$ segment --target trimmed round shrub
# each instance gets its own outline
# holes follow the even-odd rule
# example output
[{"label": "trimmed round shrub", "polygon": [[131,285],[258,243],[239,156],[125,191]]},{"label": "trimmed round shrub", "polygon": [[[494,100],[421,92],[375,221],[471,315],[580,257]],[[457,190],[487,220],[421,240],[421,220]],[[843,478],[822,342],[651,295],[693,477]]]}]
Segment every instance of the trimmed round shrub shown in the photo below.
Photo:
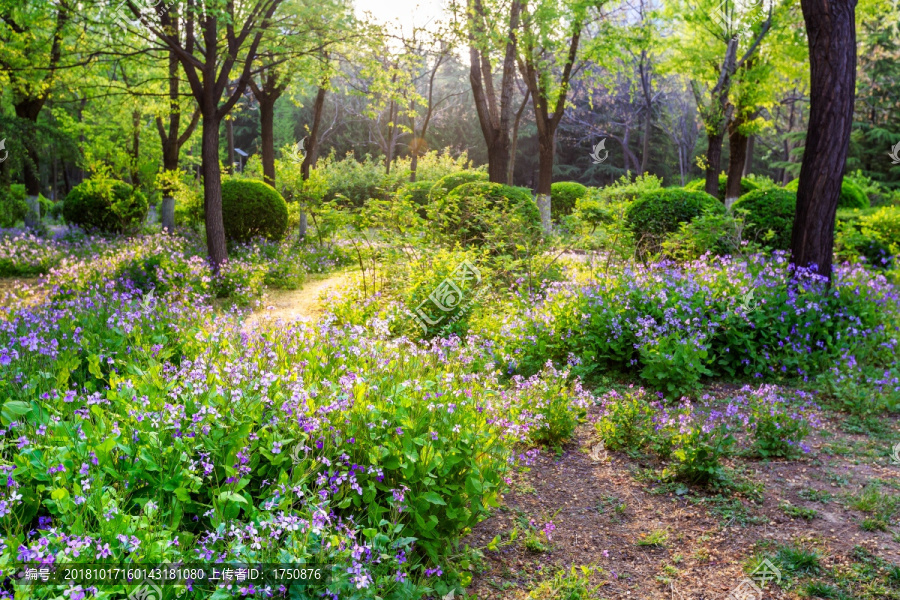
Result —
[{"label": "trimmed round shrub", "polygon": [[699,215],[710,212],[723,213],[725,208],[717,199],[701,191],[691,191],[681,188],[666,188],[660,190],[646,193],[637,199],[626,211],[626,221],[633,233],[638,248],[645,252],[658,252],[665,237],[678,229],[681,223],[689,222]]},{"label": "trimmed round shrub", "polygon": [[18,221],[24,220],[28,212],[28,206],[26,200],[25,186],[21,184],[14,184],[7,188],[0,188],[0,227],[9,228],[15,226]]},{"label": "trimmed round shrub", "polygon": [[[870,202],[868,197],[860,187],[851,181],[844,179],[841,186],[841,191],[838,203],[838,208],[853,209],[870,208]],[[783,189],[797,193],[800,179],[794,179],[786,184]]]},{"label": "trimmed round shrub", "polygon": [[103,178],[94,178],[85,181],[74,187],[65,198],[63,206],[63,216],[66,221],[77,225],[86,230],[108,233],[122,233],[137,230],[140,226],[148,213],[148,201],[144,194],[126,182]]},{"label": "trimmed round shrub", "polygon": [[288,218],[287,205],[282,196],[271,186],[260,180],[232,178],[224,180],[222,184],[222,199],[223,217],[226,237],[230,240],[242,243],[247,242],[256,237],[262,237],[272,240],[278,240],[283,237],[287,228]]},{"label": "trimmed round shrub", "polygon": [[536,243],[540,237],[540,213],[529,189],[484,181],[476,181],[455,187],[444,199],[431,205],[431,218],[437,221],[444,232],[463,246],[484,246],[497,253],[513,252],[517,244]]},{"label": "trimmed round shrub", "polygon": [[[775,249],[786,250],[790,249],[793,224],[796,207],[796,193],[783,188],[757,190],[740,197],[733,207],[734,211],[742,210],[747,211],[745,222],[745,236],[751,239],[755,239]],[[764,239],[765,234],[770,231],[775,235],[770,239]]]},{"label": "trimmed round shrub", "polygon": [[584,198],[587,194],[587,187],[577,182],[559,182],[551,184],[551,219],[557,220],[572,213],[575,208],[577,200]]},{"label": "trimmed round shrub", "polygon": [[431,197],[431,190],[436,182],[430,181],[417,181],[408,183],[400,187],[397,193],[399,197],[404,197],[408,198],[418,207],[417,211],[422,218],[427,218],[427,207],[430,203]]},{"label": "trimmed round shrub", "polygon": [[460,186],[467,183],[483,181],[487,181],[488,177],[486,173],[482,171],[461,171],[459,172],[446,175],[438,180],[433,186],[430,193],[432,201],[444,199],[443,198],[448,194]]},{"label": "trimmed round shrub", "polygon": [[[718,189],[717,198],[724,203],[727,184],[727,175],[723,173],[718,177]],[[747,193],[754,191],[759,188],[758,184],[752,180],[747,178],[742,178],[740,194],[742,196]],[[692,181],[684,186],[684,190],[695,191],[705,191],[705,178],[701,178]]]}]

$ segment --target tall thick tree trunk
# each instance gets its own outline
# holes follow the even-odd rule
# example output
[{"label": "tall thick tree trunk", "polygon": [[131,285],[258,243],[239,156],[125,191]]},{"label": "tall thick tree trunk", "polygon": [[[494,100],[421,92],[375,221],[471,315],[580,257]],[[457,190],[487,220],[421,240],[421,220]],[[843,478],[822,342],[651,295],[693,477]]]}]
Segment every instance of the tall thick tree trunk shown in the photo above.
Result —
[{"label": "tall thick tree trunk", "polygon": [[275,99],[266,95],[265,99],[259,101],[261,136],[261,155],[264,181],[274,187],[276,174],[275,167],[274,126]]},{"label": "tall thick tree trunk", "polygon": [[810,59],[810,109],[807,136],[801,168],[792,238],[792,263],[800,267],[816,267],[820,275],[831,278],[835,216],[848,153],[855,93],[856,57],[855,14],[856,0],[800,0],[806,26]]},{"label": "tall thick tree trunk", "polygon": [[218,271],[219,266],[227,259],[227,253],[223,220],[221,174],[219,160],[219,131],[220,121],[214,116],[204,114],[202,124],[202,170],[203,174],[205,223],[208,253],[214,271]]},{"label": "tall thick tree trunk", "polygon": [[730,209],[734,202],[739,198],[741,190],[741,179],[745,168],[748,142],[748,137],[740,132],[740,127],[743,123],[742,119],[736,117],[729,126],[729,164],[725,195],[725,205],[726,209]]}]

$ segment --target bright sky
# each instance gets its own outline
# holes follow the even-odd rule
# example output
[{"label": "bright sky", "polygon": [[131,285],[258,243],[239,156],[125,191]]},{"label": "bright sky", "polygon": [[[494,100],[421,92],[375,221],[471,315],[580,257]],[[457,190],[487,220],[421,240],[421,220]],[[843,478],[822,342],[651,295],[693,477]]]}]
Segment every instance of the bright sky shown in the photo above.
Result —
[{"label": "bright sky", "polygon": [[430,20],[439,19],[442,15],[442,8],[447,0],[355,0],[357,14],[361,16],[366,12],[370,12],[376,20],[382,23],[399,23],[402,28],[408,31],[413,26],[425,26]]}]

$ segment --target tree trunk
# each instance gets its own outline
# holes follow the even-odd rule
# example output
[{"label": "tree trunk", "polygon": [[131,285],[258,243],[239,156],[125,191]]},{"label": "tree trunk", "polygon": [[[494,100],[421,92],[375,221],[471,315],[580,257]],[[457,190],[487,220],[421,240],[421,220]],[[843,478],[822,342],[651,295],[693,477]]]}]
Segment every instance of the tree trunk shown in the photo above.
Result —
[{"label": "tree trunk", "polygon": [[175,224],[175,199],[170,196],[163,196],[161,204],[161,226],[164,231],[174,232]]},{"label": "tree trunk", "polygon": [[261,134],[261,155],[264,181],[274,187],[276,174],[275,167],[274,128],[275,99],[267,96],[263,99],[259,99],[259,103]]},{"label": "tree trunk", "polygon": [[640,175],[647,171],[649,160],[649,154],[650,140],[652,128],[652,116],[650,111],[650,107],[647,107],[647,113],[645,121],[645,125],[643,134],[642,151],[642,157],[640,167],[637,174]]},{"label": "tree trunk", "polygon": [[410,182],[415,182],[418,162],[418,148],[414,148],[411,154],[410,171]]},{"label": "tree trunk", "polygon": [[530,89],[526,89],[521,105],[516,114],[514,121],[511,138],[510,147],[509,162],[507,180],[507,185],[513,185],[514,171],[515,167],[519,127],[521,119],[528,102],[530,94]]},{"label": "tree trunk", "polygon": [[746,162],[748,139],[740,130],[743,120],[739,118],[735,118],[729,126],[729,164],[725,195],[725,205],[726,209],[730,209],[734,202],[739,198],[741,190],[741,180]]},{"label": "tree trunk", "polygon": [[227,258],[223,218],[222,201],[221,174],[219,162],[219,122],[215,116],[204,115],[202,125],[202,163],[204,194],[204,203],[205,223],[208,252],[213,270],[217,272],[219,267]]},{"label": "tree trunk", "polygon": [[707,167],[706,172],[705,191],[714,197],[718,197],[719,191],[719,173],[721,166],[721,157],[724,134],[717,134],[708,135]]},{"label": "tree trunk", "polygon": [[746,156],[742,176],[746,177],[752,173],[752,167],[753,157],[755,145],[755,136],[751,135],[748,139],[746,152]]},{"label": "tree trunk", "polygon": [[551,191],[554,159],[555,153],[555,131],[547,136],[539,136],[539,155],[538,178],[536,188],[536,202],[540,212],[542,228],[545,233],[549,233],[551,229]]},{"label": "tree trunk", "polygon": [[138,110],[134,110],[132,114],[132,123],[133,127],[132,136],[132,145],[131,152],[132,160],[131,177],[133,186],[137,186],[140,184],[139,179],[139,171],[138,167],[139,163],[140,141],[140,128],[141,124],[140,119],[141,115]]},{"label": "tree trunk", "polygon": [[831,278],[835,216],[848,152],[854,104],[856,65],[855,0],[800,0],[806,26],[810,59],[810,107],[807,137],[801,168],[792,238],[792,263],[799,267],[816,268],[819,275]]},{"label": "tree trunk", "polygon": [[[322,115],[324,111],[324,104],[326,92],[326,82],[318,88],[313,108],[313,120],[312,125],[306,146],[306,154],[301,165],[301,176],[305,182],[309,177],[311,169],[316,163],[318,155],[319,145],[319,132]],[[299,230],[299,239],[303,241],[306,237],[308,229],[307,213],[301,209],[300,215]]]},{"label": "tree trunk", "polygon": [[234,166],[236,161],[234,147],[233,119],[227,117],[226,122],[226,129],[227,159],[226,171],[229,175],[234,173]]},{"label": "tree trunk", "polygon": [[304,180],[308,179],[311,168],[315,165],[317,160],[319,147],[319,131],[322,117],[324,110],[324,103],[327,89],[323,86],[318,88],[317,95],[313,107],[313,120],[312,125],[306,146],[306,155],[301,166],[301,173]]}]

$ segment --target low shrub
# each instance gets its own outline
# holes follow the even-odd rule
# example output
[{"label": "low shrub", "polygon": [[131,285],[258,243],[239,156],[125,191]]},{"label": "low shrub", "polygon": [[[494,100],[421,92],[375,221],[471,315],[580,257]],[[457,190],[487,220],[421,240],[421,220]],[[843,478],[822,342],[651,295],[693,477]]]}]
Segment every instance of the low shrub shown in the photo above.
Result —
[{"label": "low shrub", "polygon": [[743,239],[744,219],[742,211],[723,213],[710,213],[704,214],[687,223],[683,223],[676,232],[670,235],[662,244],[663,252],[666,256],[676,260],[685,261],[695,260],[709,253],[721,256],[746,254],[759,249],[756,244],[750,244]]},{"label": "low shrub", "polygon": [[[432,204],[431,219],[437,222],[444,233],[464,247],[470,246],[485,247],[494,253],[507,254],[515,252],[516,246],[534,246],[540,239],[540,214],[529,190],[485,181],[477,181],[459,185],[442,199]],[[447,185],[440,180],[435,186]]]},{"label": "low shrub", "polygon": [[435,182],[431,181],[417,181],[404,184],[397,191],[398,196],[406,197],[416,205],[419,216],[423,218],[427,218],[427,207],[431,200],[431,191],[434,186]]},{"label": "low shrub", "polygon": [[900,252],[900,207],[882,207],[877,209],[842,210],[838,213],[836,231],[836,244],[839,253],[859,255],[865,257],[868,263],[878,268],[892,268],[895,258]]},{"label": "low shrub", "polygon": [[487,181],[487,174],[482,171],[467,170],[446,175],[435,182],[431,190],[431,201],[437,201],[441,200],[458,187],[467,183]]},{"label": "low shrub", "polygon": [[639,249],[645,253],[659,252],[662,243],[667,235],[677,230],[681,223],[688,222],[705,213],[724,212],[723,205],[704,192],[696,192],[675,188],[668,188],[650,192],[641,196],[627,209],[626,220],[633,233]]},{"label": "low shrub", "polygon": [[0,227],[5,228],[12,228],[20,221],[24,220],[28,212],[28,206],[26,200],[25,186],[21,184],[14,184],[7,188],[0,187]]},{"label": "low shrub", "polygon": [[612,370],[637,375],[673,398],[694,390],[703,377],[808,380],[832,367],[845,352],[856,355],[865,350],[866,362],[883,368],[896,361],[891,351],[900,332],[900,307],[895,300],[896,288],[883,277],[859,265],[836,264],[830,287],[808,270],[793,271],[785,253],[753,255],[743,259],[712,257],[681,266],[664,262],[608,273],[601,267],[575,266],[584,275],[569,282],[550,285],[538,299],[524,298],[530,309],[507,319],[500,308],[473,321],[473,332],[492,341],[499,368],[526,375],[539,371],[549,358],[556,364],[578,362],[574,372],[591,378]]},{"label": "low shrub", "polygon": [[280,240],[284,235],[287,227],[288,217],[287,205],[279,193],[271,186],[260,180],[230,178],[222,181],[222,205],[225,234],[229,240],[245,243],[257,236],[271,240]]},{"label": "low shrub", "polygon": [[[856,184],[852,180],[845,178],[842,182],[838,204],[838,208],[851,209],[868,208],[870,205],[870,200],[864,191]],[[798,191],[799,179],[794,179],[785,185],[783,189],[796,193]]]},{"label": "low shrub", "polygon": [[650,450],[664,460],[672,459],[664,472],[665,476],[698,484],[726,480],[722,460],[731,454],[740,437],[751,443],[749,450],[763,457],[788,456],[810,451],[802,442],[812,430],[820,427],[816,406],[801,393],[796,395],[802,402],[783,396],[777,387],[763,385],[756,390],[746,385],[736,397],[720,400],[704,396],[700,405],[695,406],[685,397],[678,406],[669,408],[640,388],[626,390],[623,395],[611,390],[601,398],[603,411],[595,426],[607,449],[631,452]]},{"label": "low shrub", "polygon": [[617,451],[635,451],[653,446],[657,449],[668,446],[661,428],[662,423],[659,418],[662,414],[662,405],[659,399],[651,401],[649,395],[641,388],[631,388],[621,394],[615,391],[608,392],[601,398],[602,408],[602,415],[595,425],[595,429],[607,448]]},{"label": "low shrub", "polygon": [[126,182],[103,178],[91,178],[74,187],[65,198],[63,208],[63,215],[66,221],[79,226],[86,230],[107,233],[121,233],[135,231],[141,226],[148,210],[148,203],[144,194]]},{"label": "low shrub", "polygon": [[775,457],[790,457],[809,452],[809,448],[803,444],[803,440],[815,429],[821,427],[818,415],[819,408],[806,393],[798,390],[786,396],[777,386],[764,385],[755,390],[746,385],[741,391],[742,396],[738,396],[735,401],[738,405],[742,404],[746,407],[753,436],[752,450],[759,456],[764,458]]},{"label": "low shrub", "polygon": [[402,183],[397,174],[392,177],[386,175],[384,162],[367,154],[362,160],[356,159],[351,151],[341,159],[337,159],[333,153],[319,160],[316,168],[325,178],[327,191],[324,195],[324,201],[329,202],[339,198],[353,207],[361,207],[369,198],[384,199]]},{"label": "low shrub", "polygon": [[785,250],[790,249],[794,216],[796,211],[796,192],[785,189],[768,189],[754,191],[740,197],[733,207],[733,211],[745,211],[745,237],[763,244],[774,249]]},{"label": "low shrub", "polygon": [[662,189],[662,179],[654,175],[646,173],[637,177],[632,181],[629,176],[624,175],[613,184],[600,188],[589,188],[587,197],[595,199],[606,204],[627,203],[632,202],[644,194]]},{"label": "low shrub", "polygon": [[[761,188],[755,179],[746,177],[741,179],[740,196]],[[718,178],[718,187],[717,198],[724,203],[727,185],[727,174],[721,173]],[[684,190],[695,191],[705,191],[705,178],[701,178],[692,181],[684,186]]]},{"label": "low shrub", "polygon": [[556,182],[551,185],[551,217],[554,221],[558,221],[563,217],[572,213],[578,200],[585,197],[587,193],[587,188],[582,184],[575,182]]}]

